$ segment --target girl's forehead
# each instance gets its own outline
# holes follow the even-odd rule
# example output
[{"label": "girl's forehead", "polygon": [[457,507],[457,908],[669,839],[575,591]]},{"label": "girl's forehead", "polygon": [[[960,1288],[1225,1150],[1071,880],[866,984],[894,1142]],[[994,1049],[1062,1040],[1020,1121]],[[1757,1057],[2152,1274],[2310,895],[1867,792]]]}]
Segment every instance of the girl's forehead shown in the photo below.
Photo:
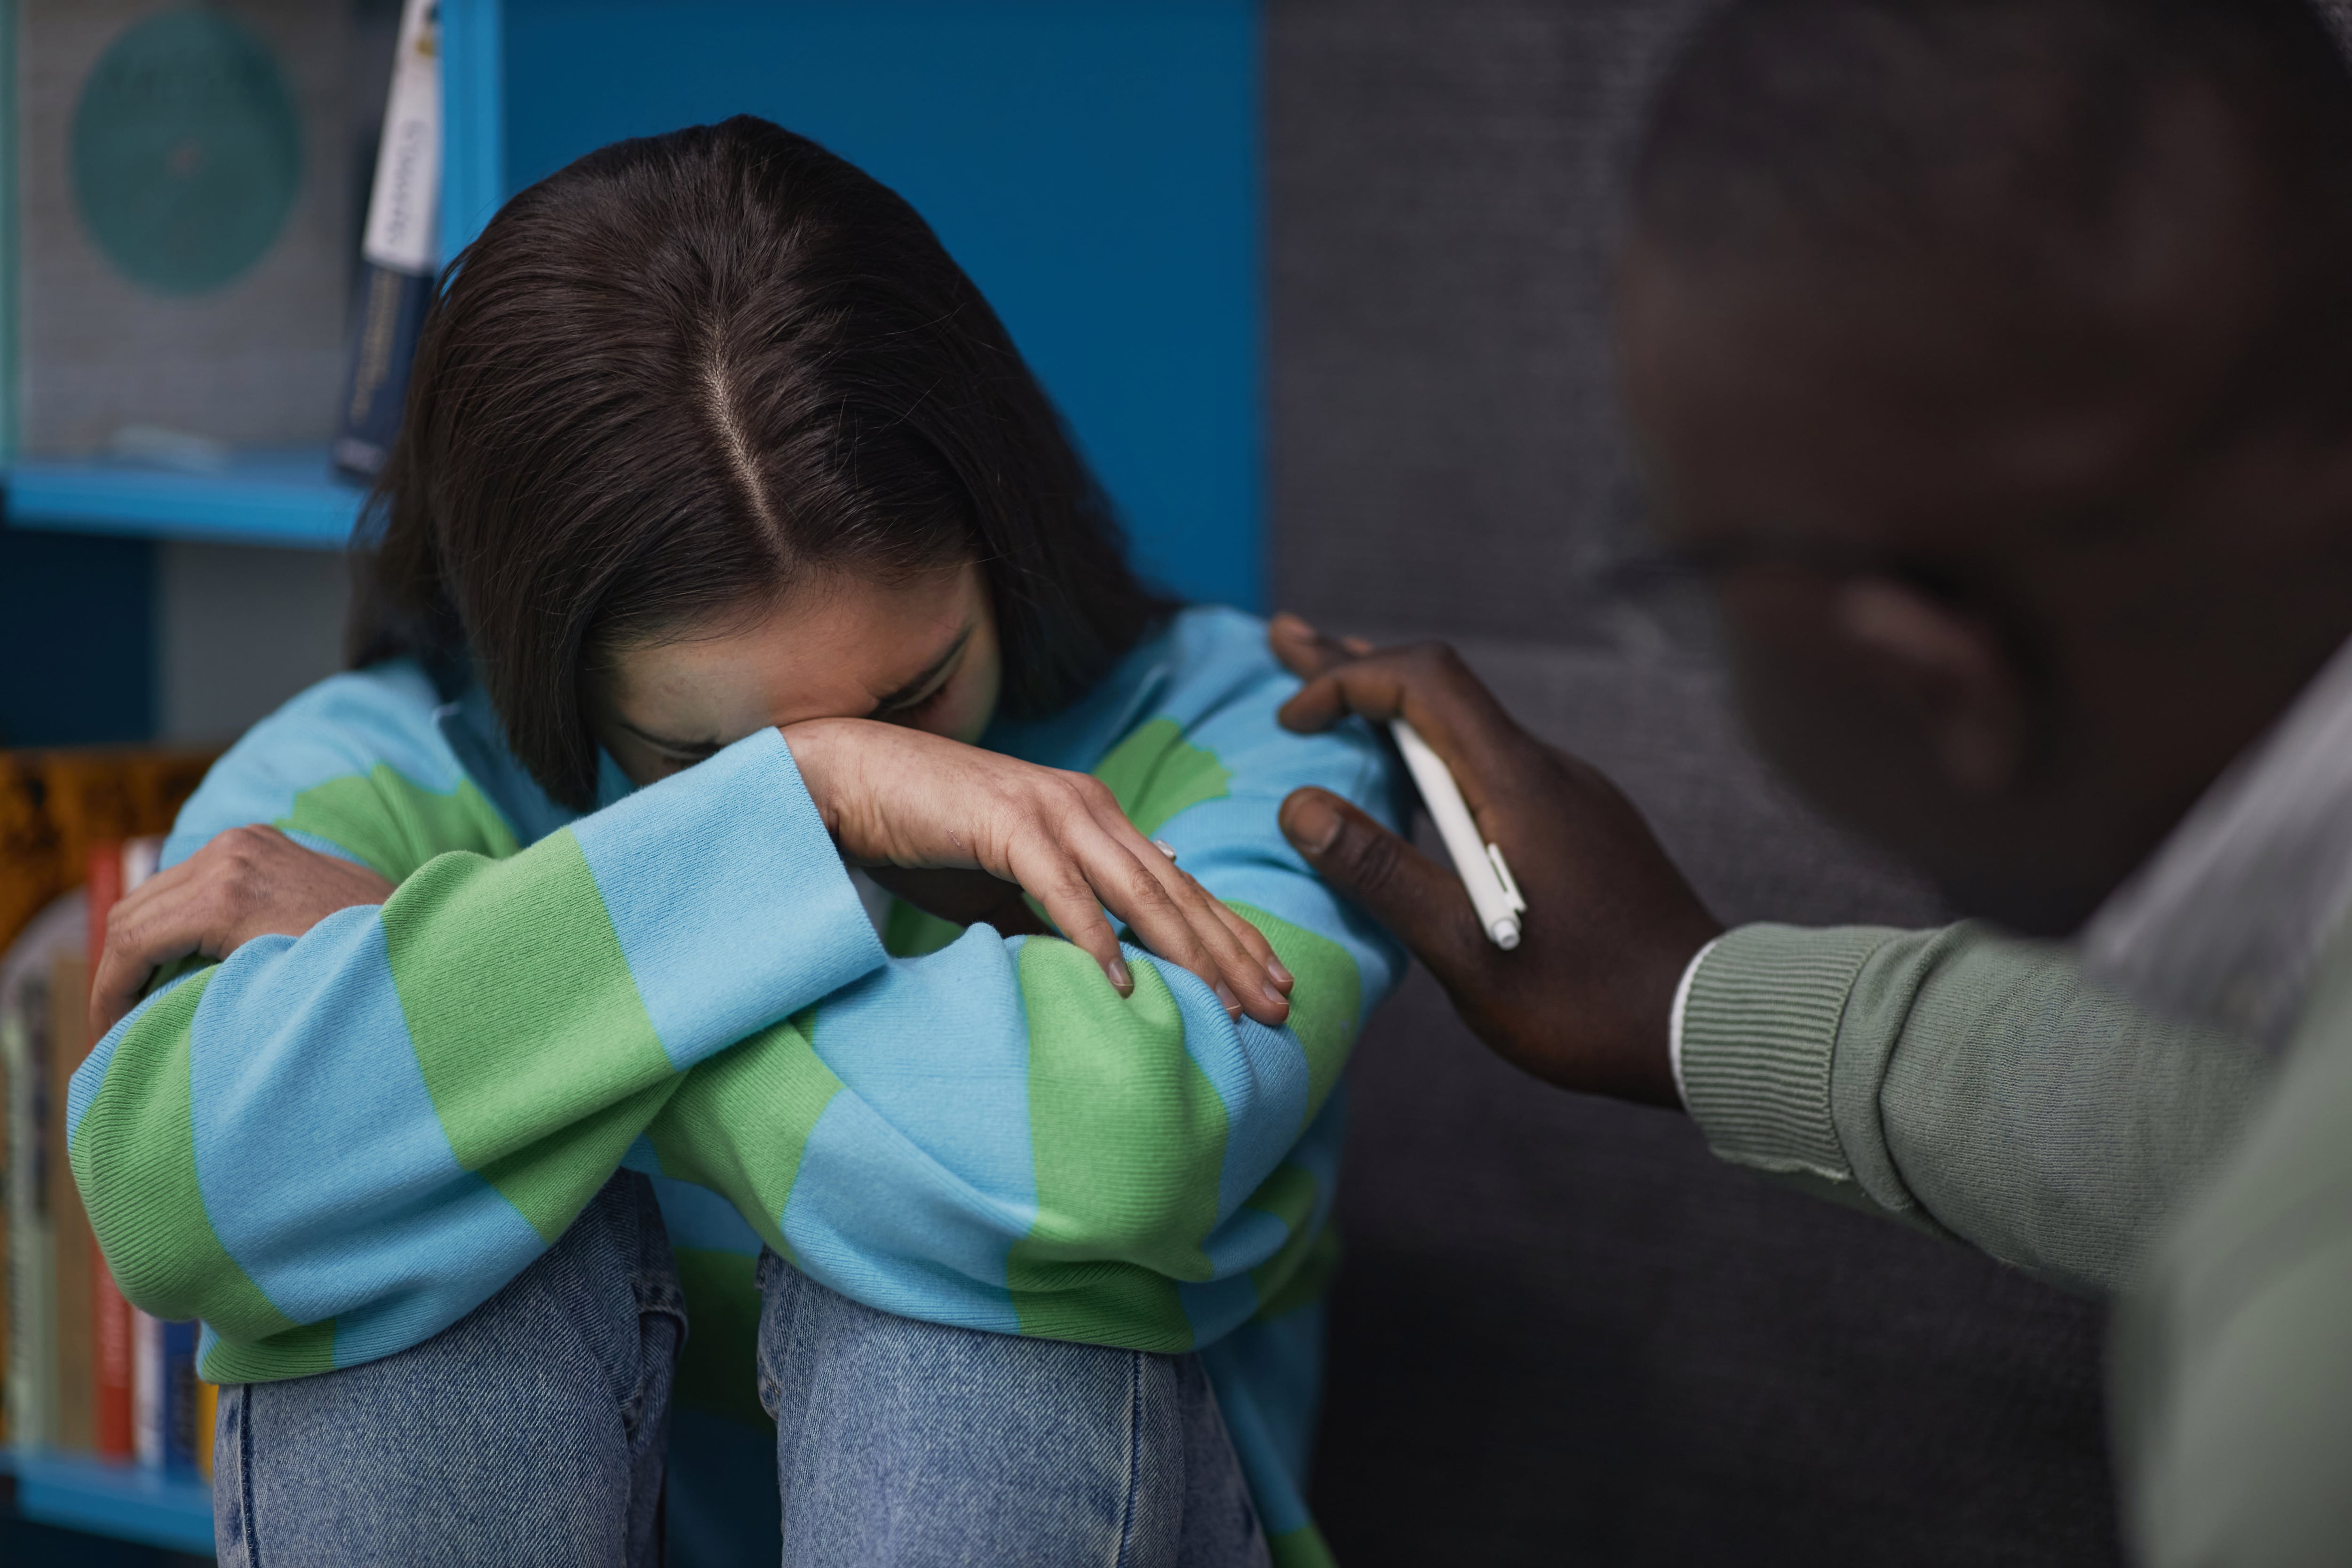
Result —
[{"label": "girl's forehead", "polygon": [[909,696],[949,664],[987,616],[987,596],[979,569],[966,565],[893,582],[836,574],[789,593],[751,619],[731,615],[708,629],[620,651],[613,661],[612,700],[622,721],[668,738],[731,738],[764,725],[817,717],[864,716],[897,699]]}]

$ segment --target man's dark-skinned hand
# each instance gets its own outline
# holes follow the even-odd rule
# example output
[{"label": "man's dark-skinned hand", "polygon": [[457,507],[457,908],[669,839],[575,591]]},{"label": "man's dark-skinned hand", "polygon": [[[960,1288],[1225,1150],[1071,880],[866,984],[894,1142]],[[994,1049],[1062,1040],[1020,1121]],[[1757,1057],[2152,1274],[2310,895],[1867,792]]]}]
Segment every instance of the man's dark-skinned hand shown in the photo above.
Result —
[{"label": "man's dark-skinned hand", "polygon": [[1516,723],[1449,647],[1435,643],[1377,651],[1359,640],[1326,638],[1296,616],[1279,615],[1268,630],[1276,657],[1307,682],[1278,715],[1286,729],[1312,733],[1353,712],[1377,723],[1406,718],[1453,771],[1484,838],[1501,847],[1528,904],[1521,945],[1507,952],[1487,940],[1457,875],[1329,792],[1308,787],[1291,794],[1280,813],[1282,831],[1319,874],[1388,926],[1433,973],[1469,1027],[1507,1060],[1562,1088],[1677,1108],[1668,1047],[1669,1013],[1680,976],[1696,952],[1721,931],[1631,803],[1596,769],[1541,742]]}]

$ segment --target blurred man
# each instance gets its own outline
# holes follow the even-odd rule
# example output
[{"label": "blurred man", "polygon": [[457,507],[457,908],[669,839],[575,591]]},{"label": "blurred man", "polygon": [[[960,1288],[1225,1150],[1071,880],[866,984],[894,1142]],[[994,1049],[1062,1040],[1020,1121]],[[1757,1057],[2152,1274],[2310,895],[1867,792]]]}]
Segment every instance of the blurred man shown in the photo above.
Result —
[{"label": "blurred man", "polygon": [[[1958,906],[2031,934],[2084,931],[2089,981],[2067,959],[1972,926],[1929,933],[1717,927],[1607,782],[1527,736],[1443,649],[1374,653],[1280,622],[1276,646],[1310,681],[1286,711],[1296,728],[1403,713],[1447,759],[1530,904],[1521,948],[1492,948],[1454,876],[1328,795],[1303,790],[1284,809],[1293,843],[1411,942],[1491,1046],[1555,1084],[1688,1108],[1719,1153],[2088,1286],[2136,1282],[2121,1318],[2112,1387],[2131,1541],[2153,1565],[2352,1563],[2352,79],[2322,25],[2296,0],[1736,0],[1706,27],[1664,89],[1639,167],[1619,306],[1623,390],[1674,563],[1712,584],[1744,713],[1767,753],[1822,806],[1931,870]],[[2180,1214],[2174,1196],[2218,1163]]]}]

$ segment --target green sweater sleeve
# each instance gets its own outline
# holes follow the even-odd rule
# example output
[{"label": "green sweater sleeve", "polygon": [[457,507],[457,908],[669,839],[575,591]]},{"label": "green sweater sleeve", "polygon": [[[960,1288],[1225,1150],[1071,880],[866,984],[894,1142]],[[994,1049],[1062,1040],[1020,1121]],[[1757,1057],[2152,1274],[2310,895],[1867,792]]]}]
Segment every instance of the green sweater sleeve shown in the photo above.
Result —
[{"label": "green sweater sleeve", "polygon": [[2182,1194],[2210,1169],[2243,1122],[2267,1077],[2267,1063],[2252,1047],[2210,1030],[2158,1018],[2086,980],[2064,948],[2004,937],[1972,923],[1924,931],[1756,924],[1731,931],[1696,966],[1682,1018],[1681,1067],[1688,1108],[1719,1156],[1815,1193],[1961,1240],[2058,1284],[2101,1293],[2127,1282]]}]

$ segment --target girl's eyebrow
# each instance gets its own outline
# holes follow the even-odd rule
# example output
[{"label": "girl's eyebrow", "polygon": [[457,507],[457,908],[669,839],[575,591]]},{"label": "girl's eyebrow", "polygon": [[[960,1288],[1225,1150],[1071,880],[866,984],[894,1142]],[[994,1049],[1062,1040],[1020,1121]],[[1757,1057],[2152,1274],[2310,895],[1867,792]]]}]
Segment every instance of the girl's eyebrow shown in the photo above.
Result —
[{"label": "girl's eyebrow", "polygon": [[927,689],[945,675],[962,653],[973,635],[975,627],[968,623],[954,640],[922,672],[893,691],[878,699],[870,712],[877,715],[911,705],[928,694]]}]

